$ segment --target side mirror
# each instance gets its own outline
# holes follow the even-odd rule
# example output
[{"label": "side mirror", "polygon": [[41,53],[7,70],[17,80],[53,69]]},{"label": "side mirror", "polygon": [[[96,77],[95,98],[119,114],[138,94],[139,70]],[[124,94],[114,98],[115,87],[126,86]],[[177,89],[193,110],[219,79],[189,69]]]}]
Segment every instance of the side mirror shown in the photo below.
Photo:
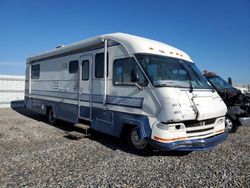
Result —
[{"label": "side mirror", "polygon": [[136,87],[138,87],[139,90],[142,90],[144,88],[138,84],[139,80],[139,70],[137,69],[132,69],[131,72],[131,76],[130,74],[131,78],[131,82],[133,82],[134,83]]},{"label": "side mirror", "polygon": [[139,73],[138,69],[132,69],[131,72],[131,76],[130,74],[131,78],[131,82],[135,82],[135,83],[139,82]]},{"label": "side mirror", "polygon": [[232,78],[230,77],[228,77],[228,82],[231,86],[232,84]]}]

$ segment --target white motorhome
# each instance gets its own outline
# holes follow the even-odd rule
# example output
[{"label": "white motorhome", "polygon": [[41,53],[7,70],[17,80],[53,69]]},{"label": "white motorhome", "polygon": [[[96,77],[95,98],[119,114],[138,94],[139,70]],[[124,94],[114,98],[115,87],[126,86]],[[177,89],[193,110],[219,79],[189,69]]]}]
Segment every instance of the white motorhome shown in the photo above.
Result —
[{"label": "white motorhome", "polygon": [[138,150],[144,150],[152,145],[162,150],[203,150],[213,147],[226,139],[225,126],[225,115],[227,110],[226,106],[217,93],[209,84],[197,68],[190,57],[184,52],[166,44],[140,37],[122,33],[114,33],[99,36],[85,40],[66,46],[58,47],[54,50],[30,57],[27,60],[25,98],[27,108],[46,115],[51,123],[55,123],[55,119],[59,119],[74,123],[78,123],[83,120],[89,122],[91,129],[117,137],[125,134],[130,146]]}]

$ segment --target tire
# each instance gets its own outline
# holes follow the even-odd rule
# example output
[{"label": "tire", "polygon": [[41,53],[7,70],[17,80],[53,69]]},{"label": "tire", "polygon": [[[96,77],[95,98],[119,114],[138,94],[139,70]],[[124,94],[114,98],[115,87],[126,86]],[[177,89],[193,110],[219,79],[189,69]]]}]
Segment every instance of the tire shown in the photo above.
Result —
[{"label": "tire", "polygon": [[237,128],[237,126],[233,120],[229,117],[226,117],[225,120],[225,129],[227,133],[232,133],[236,132]]},{"label": "tire", "polygon": [[131,127],[127,132],[126,137],[127,143],[129,147],[132,151],[136,153],[145,155],[150,153],[149,152],[151,151],[151,147],[147,142],[146,140],[138,138],[140,137],[140,129],[137,127]]},{"label": "tire", "polygon": [[56,123],[56,118],[54,116],[54,112],[52,108],[49,108],[47,112],[47,122],[51,125],[55,125]]}]

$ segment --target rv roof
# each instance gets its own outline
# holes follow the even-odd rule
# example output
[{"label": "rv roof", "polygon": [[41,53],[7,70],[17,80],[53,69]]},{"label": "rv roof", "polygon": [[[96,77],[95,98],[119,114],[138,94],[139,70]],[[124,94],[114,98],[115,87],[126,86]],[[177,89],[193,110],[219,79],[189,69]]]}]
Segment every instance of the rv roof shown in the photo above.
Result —
[{"label": "rv roof", "polygon": [[48,58],[52,56],[56,56],[61,54],[70,52],[77,51],[80,49],[101,45],[103,40],[104,39],[108,39],[119,43],[126,47],[126,48],[130,54],[143,53],[147,53],[166,56],[177,58],[185,60],[192,62],[192,59],[184,52],[178,49],[166,44],[156,41],[124,33],[114,33],[110,34],[106,34],[95,37],[77,42],[72,44],[60,47],[47,52],[42,53],[28,58],[27,60],[28,62],[33,61],[40,59]]}]

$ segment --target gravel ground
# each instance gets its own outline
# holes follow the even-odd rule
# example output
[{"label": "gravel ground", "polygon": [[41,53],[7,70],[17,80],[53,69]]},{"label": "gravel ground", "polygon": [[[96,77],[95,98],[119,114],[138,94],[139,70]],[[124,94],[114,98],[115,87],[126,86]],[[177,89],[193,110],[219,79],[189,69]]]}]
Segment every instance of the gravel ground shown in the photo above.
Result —
[{"label": "gravel ground", "polygon": [[7,187],[103,187],[213,187],[250,187],[250,127],[240,127],[236,134],[231,134],[228,139],[224,143],[209,151],[185,153],[177,152],[154,152],[149,156],[139,156],[130,152],[115,138],[97,133],[93,133],[91,137],[78,140],[72,140],[66,137],[66,131],[74,130],[71,125],[61,121],[57,126],[50,126],[43,121],[44,117],[28,111],[24,109],[0,109],[0,187]]}]

